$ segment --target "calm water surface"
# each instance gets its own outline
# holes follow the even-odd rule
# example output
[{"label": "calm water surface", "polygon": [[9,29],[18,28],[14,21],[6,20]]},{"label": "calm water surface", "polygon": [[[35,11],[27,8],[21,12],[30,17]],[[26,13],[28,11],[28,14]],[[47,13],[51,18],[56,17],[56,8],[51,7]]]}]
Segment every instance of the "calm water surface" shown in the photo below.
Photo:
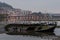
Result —
[{"label": "calm water surface", "polygon": [[38,36],[26,35],[10,35],[3,33],[4,34],[0,34],[0,40],[60,40],[60,28],[56,28],[54,31],[54,34],[56,35],[51,34],[53,35],[48,35],[40,33],[42,34]]}]

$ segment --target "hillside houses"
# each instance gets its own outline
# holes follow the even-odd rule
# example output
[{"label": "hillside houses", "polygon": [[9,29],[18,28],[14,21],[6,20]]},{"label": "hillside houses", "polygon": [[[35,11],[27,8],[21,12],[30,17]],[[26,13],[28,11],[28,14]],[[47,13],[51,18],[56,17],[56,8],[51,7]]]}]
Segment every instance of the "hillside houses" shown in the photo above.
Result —
[{"label": "hillside houses", "polygon": [[[35,12],[32,13],[32,11],[19,9],[13,8],[13,7],[6,4],[5,3],[5,8],[4,6],[0,6],[0,22],[13,23],[19,23],[17,22],[21,23],[26,22],[24,23],[29,23],[33,21],[35,22],[38,21],[38,22],[43,21],[52,21],[57,20],[55,21],[60,20],[60,14],[53,14],[47,13]],[[1,2],[0,4],[2,4]]]}]

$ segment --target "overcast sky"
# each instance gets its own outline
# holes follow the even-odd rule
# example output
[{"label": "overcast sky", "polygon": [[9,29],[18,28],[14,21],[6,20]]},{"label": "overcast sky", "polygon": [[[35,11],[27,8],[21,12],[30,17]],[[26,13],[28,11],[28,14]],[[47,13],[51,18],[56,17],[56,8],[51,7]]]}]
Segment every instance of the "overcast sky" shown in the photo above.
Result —
[{"label": "overcast sky", "polygon": [[15,8],[19,8],[25,10],[30,10],[34,12],[40,12],[38,11],[45,12],[50,13],[48,12],[53,13],[60,13],[60,0],[0,0],[2,2],[4,2],[11,5]]}]

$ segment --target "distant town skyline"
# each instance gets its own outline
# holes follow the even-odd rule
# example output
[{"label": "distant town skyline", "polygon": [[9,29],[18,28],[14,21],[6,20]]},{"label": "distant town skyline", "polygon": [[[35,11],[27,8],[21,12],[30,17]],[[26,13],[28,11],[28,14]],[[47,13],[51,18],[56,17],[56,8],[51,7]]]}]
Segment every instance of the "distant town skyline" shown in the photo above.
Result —
[{"label": "distant town skyline", "polygon": [[25,10],[29,10],[34,12],[38,12],[41,11],[39,12],[50,13],[60,13],[60,0],[0,0],[0,2],[4,2],[14,7],[15,8],[17,8]]}]

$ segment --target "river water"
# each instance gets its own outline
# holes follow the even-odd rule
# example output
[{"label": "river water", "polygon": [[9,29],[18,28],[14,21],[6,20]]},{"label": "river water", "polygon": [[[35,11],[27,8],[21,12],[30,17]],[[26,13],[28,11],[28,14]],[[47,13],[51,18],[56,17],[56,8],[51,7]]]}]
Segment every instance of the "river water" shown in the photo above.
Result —
[{"label": "river water", "polygon": [[57,28],[53,31],[55,32],[50,35],[48,34],[49,35],[45,34],[42,34],[42,32],[39,36],[35,35],[37,36],[27,35],[9,35],[5,33],[0,34],[0,40],[60,40],[60,28]]}]

